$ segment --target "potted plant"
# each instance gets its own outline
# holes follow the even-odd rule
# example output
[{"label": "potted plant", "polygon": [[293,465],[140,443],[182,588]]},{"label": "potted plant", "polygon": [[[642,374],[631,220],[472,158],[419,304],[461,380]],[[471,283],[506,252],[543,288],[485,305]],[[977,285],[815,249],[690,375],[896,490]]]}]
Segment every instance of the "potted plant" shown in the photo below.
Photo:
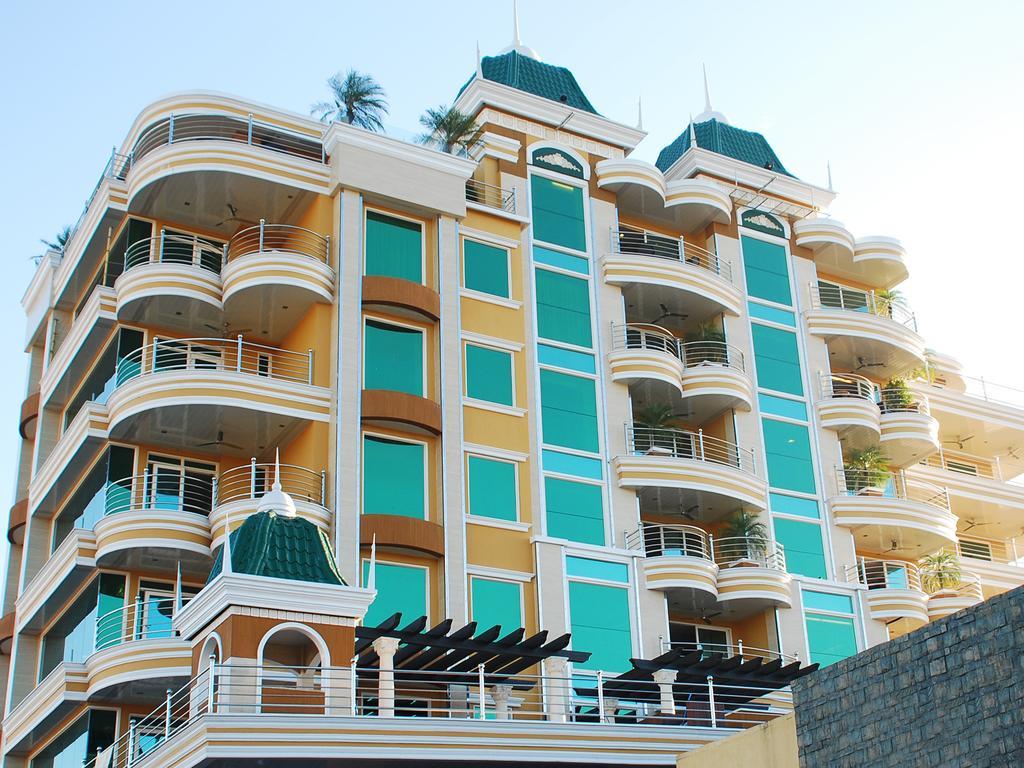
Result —
[{"label": "potted plant", "polygon": [[728,364],[725,333],[715,325],[713,321],[706,321],[699,324],[696,333],[687,335],[686,339],[684,361],[687,366],[694,366],[708,363],[717,364]]},{"label": "potted plant", "polygon": [[769,542],[767,525],[755,514],[739,509],[728,518],[720,534],[723,539],[732,539],[724,554],[727,567],[762,565]]},{"label": "potted plant", "polygon": [[916,401],[906,381],[902,378],[893,377],[885,385],[881,394],[881,406],[883,412],[903,412],[915,410]]},{"label": "potted plant", "polygon": [[898,289],[879,290],[874,292],[875,304],[875,314],[882,316],[892,318],[894,307],[903,305],[905,302],[903,294]]},{"label": "potted plant", "polygon": [[922,586],[926,592],[933,596],[943,597],[956,596],[962,581],[962,575],[960,566],[955,554],[945,549],[922,558],[920,562],[920,574]]},{"label": "potted plant", "polygon": [[[639,453],[655,453],[672,454],[677,452],[679,440],[671,439],[672,445],[666,445],[664,439],[659,439],[658,431],[665,431],[672,430],[671,424],[676,416],[671,406],[658,403],[651,403],[638,410],[634,416],[634,428],[633,432],[634,450]],[[680,437],[686,435],[680,431]]]},{"label": "potted plant", "polygon": [[889,458],[878,446],[873,446],[851,452],[848,459],[844,463],[844,478],[847,491],[853,494],[862,495],[881,495],[882,491],[889,478]]}]

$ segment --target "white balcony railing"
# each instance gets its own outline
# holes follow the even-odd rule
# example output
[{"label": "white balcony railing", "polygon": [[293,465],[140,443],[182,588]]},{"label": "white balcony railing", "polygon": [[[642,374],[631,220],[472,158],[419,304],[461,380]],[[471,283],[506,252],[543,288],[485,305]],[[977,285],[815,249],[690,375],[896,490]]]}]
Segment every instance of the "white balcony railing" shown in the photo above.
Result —
[{"label": "white balcony railing", "polygon": [[763,567],[782,571],[786,570],[784,547],[779,543],[770,541],[760,537],[740,536],[718,538],[713,541],[713,554],[715,562],[720,566],[729,567],[750,563]]},{"label": "white balcony railing", "polygon": [[680,238],[674,238],[641,231],[611,229],[611,248],[613,253],[650,256],[678,261],[712,272],[730,282],[733,280],[731,265],[723,261],[715,254]]},{"label": "white balcony railing", "polygon": [[162,511],[177,511],[205,515],[210,513],[216,497],[216,482],[214,476],[197,473],[165,472],[147,472],[141,475],[108,482],[104,490],[104,516],[129,512]]},{"label": "white balcony railing", "polygon": [[295,500],[313,503],[324,507],[326,495],[326,473],[322,471],[318,472],[301,466],[288,464],[257,463],[253,458],[250,463],[226,470],[220,475],[217,485],[215,505],[260,498],[270,490],[276,475],[279,479],[283,490]]},{"label": "white balcony railing", "polygon": [[506,189],[499,186],[490,184],[474,179],[467,179],[466,184],[466,198],[467,202],[475,203],[500,210],[512,214],[516,214],[516,194],[515,189]]},{"label": "white balcony railing", "polygon": [[268,224],[262,218],[258,224],[241,230],[231,237],[225,251],[224,260],[228,262],[252,254],[270,252],[284,252],[301,254],[324,263],[330,263],[330,238],[303,227],[280,224]]},{"label": "white balcony railing", "polygon": [[916,394],[905,387],[893,387],[879,389],[878,403],[881,413],[885,414],[892,413],[916,413],[929,416],[930,410],[927,398]]},{"label": "white balcony railing", "polygon": [[[140,594],[135,601],[97,617],[95,629],[95,652],[133,641],[145,640],[172,639],[178,636],[171,625],[176,609],[176,598],[156,598],[144,599]],[[187,602],[187,598],[182,598],[182,606]]]},{"label": "white balcony railing", "polygon": [[812,306],[817,309],[835,309],[869,314],[888,319],[907,327],[916,332],[918,327],[913,313],[901,298],[888,298],[875,292],[820,283],[812,283],[810,287]]},{"label": "white balcony railing", "polygon": [[162,230],[158,236],[138,240],[127,247],[124,256],[124,272],[149,263],[174,264],[193,266],[219,274],[223,257],[223,246],[201,236]]},{"label": "white balcony railing", "polygon": [[637,530],[627,533],[625,543],[628,549],[643,550],[648,557],[671,556],[682,556],[713,560],[711,535],[698,527],[689,525],[673,525],[642,522]]},{"label": "white balcony railing", "polygon": [[612,348],[618,350],[639,349],[664,353],[679,359],[686,368],[713,365],[726,367],[741,371],[745,370],[743,353],[737,348],[722,341],[708,340],[685,341],[676,337],[660,326],[640,323],[612,324]]},{"label": "white balcony railing", "polygon": [[848,565],[843,569],[847,582],[864,584],[870,589],[907,589],[922,591],[919,569],[915,563],[893,560],[875,559],[860,557],[856,563]]},{"label": "white balcony railing", "polygon": [[946,488],[929,482],[907,477],[905,473],[876,472],[844,467],[836,467],[837,487],[840,495],[895,498],[929,505],[946,511],[950,510],[949,494]]},{"label": "white balcony railing", "polygon": [[739,446],[728,441],[706,435],[702,431],[694,432],[679,429],[625,424],[627,448],[635,455],[660,456],[706,462],[728,466],[754,474],[755,468],[753,451]]},{"label": "white balcony railing", "polygon": [[800,661],[797,654],[787,654],[771,649],[761,648],[744,643],[742,639],[738,639],[734,642],[724,643],[679,642],[662,641],[662,647],[663,651],[676,650],[681,650],[685,652],[692,652],[699,651],[706,656],[712,654],[717,654],[727,657],[737,656],[744,660],[759,658],[768,661],[781,660],[784,665]]}]

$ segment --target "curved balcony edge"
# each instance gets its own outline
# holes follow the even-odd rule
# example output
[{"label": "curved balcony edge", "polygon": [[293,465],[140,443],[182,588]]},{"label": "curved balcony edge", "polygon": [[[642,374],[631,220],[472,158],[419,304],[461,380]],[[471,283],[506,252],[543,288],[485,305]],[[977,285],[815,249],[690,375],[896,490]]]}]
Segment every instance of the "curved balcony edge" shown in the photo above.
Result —
[{"label": "curved balcony edge", "polygon": [[387,546],[413,550],[440,558],[445,557],[445,545],[444,530],[442,526],[427,520],[397,515],[363,514],[360,518],[359,532],[361,546],[369,547],[375,539],[377,546]]},{"label": "curved balcony edge", "polygon": [[440,319],[440,296],[436,291],[424,285],[407,280],[392,277],[367,275],[362,278],[361,301],[363,305],[379,306],[411,313],[434,322]]},{"label": "curved balcony edge", "polygon": [[442,434],[441,407],[434,400],[406,393],[390,390],[364,389],[362,393],[361,406],[361,420],[366,421],[374,421],[394,424],[400,427],[413,428],[435,435]]}]

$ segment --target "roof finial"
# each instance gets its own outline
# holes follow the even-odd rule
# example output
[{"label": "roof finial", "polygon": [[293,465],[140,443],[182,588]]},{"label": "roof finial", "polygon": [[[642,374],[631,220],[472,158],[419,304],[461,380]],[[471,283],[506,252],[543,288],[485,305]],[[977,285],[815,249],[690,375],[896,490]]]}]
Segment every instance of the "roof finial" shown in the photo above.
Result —
[{"label": "roof finial", "polygon": [[173,616],[177,616],[182,607],[182,582],[181,565],[180,560],[177,563],[177,571],[172,612]]},{"label": "roof finial", "polygon": [[830,162],[827,162],[827,177],[828,189],[830,192],[834,192],[832,174]]},{"label": "roof finial", "polygon": [[690,148],[697,148],[698,146],[697,139],[693,117],[691,112],[690,119],[689,127],[690,141]]},{"label": "roof finial", "polygon": [[705,102],[704,111],[709,113],[713,111],[711,103],[710,91],[709,87],[706,64],[702,64],[703,74],[703,79]]},{"label": "roof finial", "polygon": [[291,496],[283,491],[280,479],[280,457],[278,448],[275,453],[274,480],[270,490],[261,497],[257,507],[257,512],[272,512],[280,516],[289,517],[296,517],[297,513],[295,503]]},{"label": "roof finial", "polygon": [[230,543],[230,537],[231,533],[230,522],[230,511],[225,515],[225,532],[224,543],[222,549],[222,574],[226,575],[233,573]]},{"label": "roof finial", "polygon": [[638,97],[638,104],[637,102],[638,109],[637,130],[643,130],[643,125],[642,102],[642,97]]},{"label": "roof finial", "polygon": [[705,103],[703,112],[696,117],[697,122],[705,122],[709,120],[716,120],[723,123],[729,123],[723,114],[714,110],[712,106],[706,64],[702,64]]},{"label": "roof finial", "polygon": [[367,589],[371,590],[375,590],[376,570],[376,535],[373,534],[371,545],[370,561],[368,570]]},{"label": "roof finial", "polygon": [[518,6],[518,0],[513,0],[513,39],[510,45],[500,51],[501,55],[511,52],[515,52],[519,54],[539,61],[541,57],[531,48],[522,44],[520,33]]},{"label": "roof finial", "polygon": [[280,455],[279,446],[275,450],[275,468],[274,481],[272,485],[272,490],[281,490],[280,475]]},{"label": "roof finial", "polygon": [[476,48],[476,77],[483,79],[482,67],[482,63],[481,52],[480,48],[479,41],[477,41]]}]

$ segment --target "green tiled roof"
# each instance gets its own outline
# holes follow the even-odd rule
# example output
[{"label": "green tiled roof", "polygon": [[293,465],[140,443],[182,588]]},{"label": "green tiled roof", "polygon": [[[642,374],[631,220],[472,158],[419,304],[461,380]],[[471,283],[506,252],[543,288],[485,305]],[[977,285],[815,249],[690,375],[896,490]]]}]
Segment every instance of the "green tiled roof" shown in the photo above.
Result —
[{"label": "green tiled roof", "polygon": [[[233,572],[299,581],[341,585],[346,584],[337,569],[330,543],[325,533],[310,522],[299,517],[283,517],[271,511],[253,514],[237,529],[231,533],[231,563]],[[223,546],[217,552],[208,583],[222,572]]]},{"label": "green tiled roof", "polygon": [[561,103],[574,108],[597,114],[596,110],[585,95],[569,69],[547,64],[513,50],[500,55],[483,57],[481,61],[481,70],[484,78],[537,96]]},{"label": "green tiled roof", "polygon": [[[740,129],[716,119],[711,119],[694,125],[698,147],[713,152],[763,168],[770,166],[772,170],[793,177],[785,168],[765,138],[759,133]],[[688,126],[677,139],[661,150],[655,164],[662,172],[666,172],[690,147],[690,131]]]}]

